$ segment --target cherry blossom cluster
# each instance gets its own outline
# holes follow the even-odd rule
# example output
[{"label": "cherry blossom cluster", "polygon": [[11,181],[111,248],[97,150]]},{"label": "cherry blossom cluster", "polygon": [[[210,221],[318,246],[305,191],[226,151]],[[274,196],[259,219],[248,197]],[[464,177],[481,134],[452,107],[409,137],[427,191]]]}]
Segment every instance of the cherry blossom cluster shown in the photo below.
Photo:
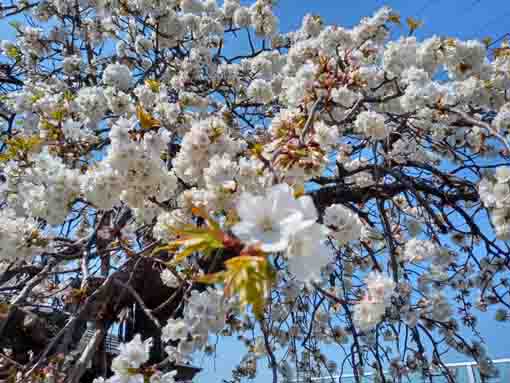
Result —
[{"label": "cherry blossom cluster", "polygon": [[94,383],[118,383],[122,382],[141,383],[148,381],[152,383],[175,383],[176,370],[163,373],[152,368],[144,366],[149,361],[152,342],[151,338],[142,341],[139,333],[128,343],[124,344],[120,344],[120,354],[113,359],[112,366],[113,376],[107,379],[101,378],[94,379]]}]

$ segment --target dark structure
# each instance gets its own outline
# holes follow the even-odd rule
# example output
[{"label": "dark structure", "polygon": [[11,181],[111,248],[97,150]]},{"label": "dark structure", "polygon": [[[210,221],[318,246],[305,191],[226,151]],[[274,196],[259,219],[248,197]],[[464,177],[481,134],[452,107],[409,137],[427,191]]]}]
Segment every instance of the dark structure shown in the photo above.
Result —
[{"label": "dark structure", "polygon": [[[160,324],[164,325],[169,318],[175,318],[182,315],[181,303],[183,298],[183,290],[169,288],[161,282],[159,265],[147,258],[133,263],[113,278],[97,277],[89,278],[84,298],[73,301],[55,299],[55,305],[26,307],[8,304],[16,294],[3,293],[0,303],[0,327],[3,331],[0,337],[0,352],[3,348],[12,350],[12,360],[21,364],[30,365],[30,352],[37,356],[45,353],[49,359],[61,354],[66,357],[64,371],[72,370],[85,349],[89,344],[99,325],[106,330],[94,351],[79,382],[90,383],[97,376],[111,376],[111,361],[119,352],[119,344],[129,342],[135,334],[140,334],[142,339],[153,338],[150,364],[161,364],[163,371],[178,370],[176,380],[189,382],[200,369],[187,365],[162,364],[166,356],[160,337],[161,331],[147,315],[148,309]],[[20,274],[18,270],[0,275],[0,288],[6,292],[20,284],[20,275],[26,281],[42,270],[35,268]],[[0,364],[0,382],[12,375],[12,363]],[[69,323],[74,318],[73,326],[54,343],[50,342],[65,328],[69,328]],[[134,294],[145,303],[143,309]],[[197,284],[194,288],[201,290],[205,287]],[[82,281],[76,280],[76,286],[80,286]]]}]

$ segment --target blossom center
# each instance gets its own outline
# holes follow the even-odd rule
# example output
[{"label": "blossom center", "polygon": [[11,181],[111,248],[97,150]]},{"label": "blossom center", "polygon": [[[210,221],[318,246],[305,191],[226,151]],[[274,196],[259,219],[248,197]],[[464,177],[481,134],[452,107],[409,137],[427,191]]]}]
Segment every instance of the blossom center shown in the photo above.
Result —
[{"label": "blossom center", "polygon": [[268,232],[273,231],[273,222],[270,216],[267,216],[263,217],[260,223],[260,225],[262,228],[264,232]]}]

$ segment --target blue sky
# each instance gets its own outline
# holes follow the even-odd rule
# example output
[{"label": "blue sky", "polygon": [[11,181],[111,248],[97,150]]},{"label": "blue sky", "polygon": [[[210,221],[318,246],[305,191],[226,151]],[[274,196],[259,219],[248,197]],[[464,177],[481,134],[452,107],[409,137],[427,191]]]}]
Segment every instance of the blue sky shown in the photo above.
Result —
[{"label": "blue sky", "polygon": [[353,1],[331,0],[296,1],[290,0],[279,0],[277,12],[280,18],[282,30],[294,29],[300,25],[303,16],[307,13],[319,14],[327,24],[336,24],[344,26],[351,26],[357,23],[361,17],[369,15],[383,5],[388,5],[401,14],[404,18],[410,16],[423,20],[425,25],[417,32],[417,37],[426,37],[434,34],[454,36],[462,38],[476,38],[489,36],[496,37],[510,31],[510,3],[502,0],[394,0],[387,1],[379,0],[363,0]]},{"label": "blue sky", "polygon": [[[424,20],[424,25],[416,33],[419,39],[433,35],[450,36],[465,39],[492,37],[496,39],[510,31],[510,0],[394,0],[390,1],[376,0],[313,0],[308,1],[298,0],[279,0],[276,12],[280,19],[280,30],[285,31],[297,29],[301,24],[302,17],[307,13],[319,14],[326,24],[335,24],[348,27],[356,24],[361,17],[370,15],[381,6],[388,5],[401,14],[403,20],[409,16]],[[195,364],[204,369],[197,380],[204,383],[220,382],[230,378],[232,369],[239,361],[244,352],[244,347],[234,340],[219,339],[217,346],[217,355],[214,362],[210,358],[196,359]],[[490,319],[492,315],[481,317],[480,329],[490,347],[490,353],[494,358],[510,357],[510,339],[507,327]],[[270,381],[270,374],[265,361],[260,359],[259,364],[260,374],[254,383]],[[0,39],[13,38],[12,31],[3,20],[0,24]],[[458,361],[459,357],[452,354],[449,361]],[[243,3],[252,2],[242,0]]]}]

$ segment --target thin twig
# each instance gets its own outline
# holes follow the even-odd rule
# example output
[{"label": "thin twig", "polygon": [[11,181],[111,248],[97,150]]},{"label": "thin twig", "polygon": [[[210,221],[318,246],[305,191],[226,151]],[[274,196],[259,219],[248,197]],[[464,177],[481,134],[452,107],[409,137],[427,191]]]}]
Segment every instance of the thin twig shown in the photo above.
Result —
[{"label": "thin twig", "polygon": [[82,354],[74,366],[73,370],[69,374],[65,382],[72,383],[78,383],[85,372],[89,363],[98,347],[103,340],[106,334],[106,330],[102,324],[99,328],[97,328],[94,334],[89,341]]},{"label": "thin twig", "polygon": [[47,272],[53,267],[56,262],[54,259],[50,259],[45,267],[29,281],[27,283],[20,293],[12,300],[9,306],[8,311],[4,319],[0,321],[0,335],[2,334],[7,324],[13,315],[16,311],[18,306],[24,302],[28,296],[35,286],[47,276]]},{"label": "thin twig", "polygon": [[304,141],[306,136],[311,128],[312,124],[313,126],[313,121],[315,113],[316,113],[320,103],[322,102],[322,97],[319,97],[315,102],[312,107],[302,131],[300,138],[300,145],[304,145]]},{"label": "thin twig", "polygon": [[[76,323],[82,316],[88,308],[90,304],[94,301],[96,297],[109,287],[111,283],[116,276],[116,273],[109,276],[98,289],[97,289],[91,294],[80,308],[78,312],[69,318],[66,324],[57,334],[39,357],[37,361],[30,369],[27,373],[23,374],[20,381],[23,381],[42,365],[46,357],[57,343],[63,335],[64,336],[67,332],[72,333]],[[65,343],[71,340],[70,339],[63,342]]]},{"label": "thin twig", "polygon": [[462,111],[452,109],[451,112],[460,116],[466,122],[478,127],[483,128],[489,131],[492,135],[496,137],[502,142],[506,149],[510,155],[510,144],[505,137],[501,134],[493,127],[489,124],[477,119]]},{"label": "thin twig", "polygon": [[135,291],[133,287],[118,280],[113,281],[120,286],[126,289],[135,299],[149,319],[157,326],[157,328],[161,329],[161,325],[158,319],[153,315],[152,310],[148,309],[145,303],[138,293]]}]

